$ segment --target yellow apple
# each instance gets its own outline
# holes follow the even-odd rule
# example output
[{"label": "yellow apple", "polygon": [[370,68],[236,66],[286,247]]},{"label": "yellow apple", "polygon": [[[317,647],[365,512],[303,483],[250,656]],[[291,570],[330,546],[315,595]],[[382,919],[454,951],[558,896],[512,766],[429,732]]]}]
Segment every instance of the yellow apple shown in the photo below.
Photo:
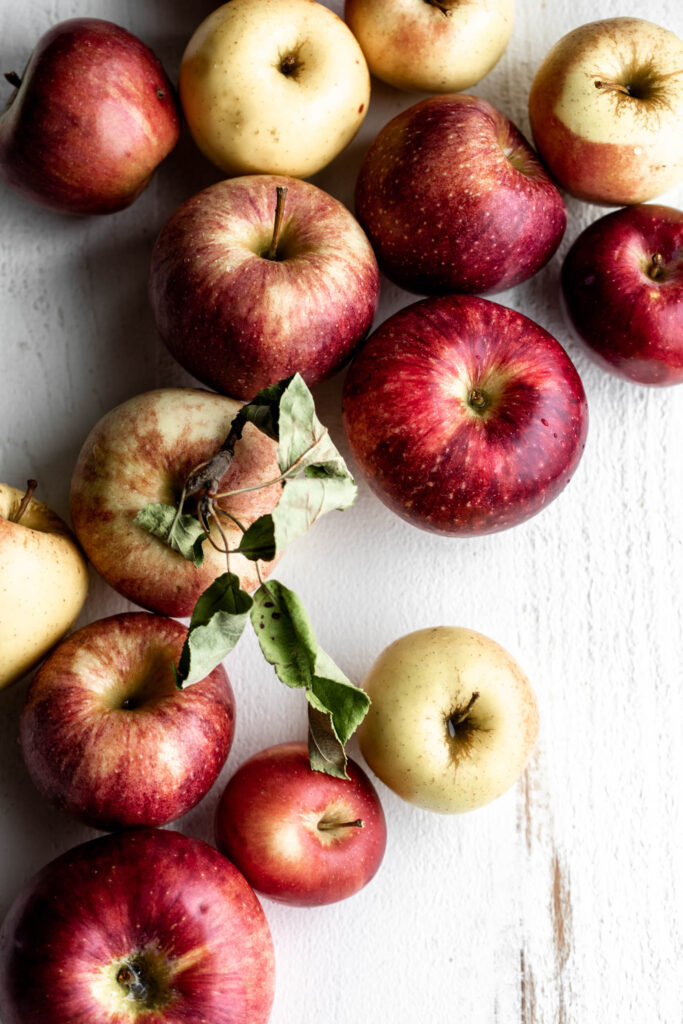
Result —
[{"label": "yellow apple", "polygon": [[88,581],[87,565],[73,536],[64,521],[46,505],[31,496],[35,483],[31,482],[27,494],[7,484],[0,484],[0,652],[0,688],[17,680],[30,670],[69,629],[79,614],[87,595]]},{"label": "yellow apple", "polygon": [[197,145],[211,161],[230,175],[249,173],[272,173],[306,178],[324,167],[353,139],[367,112],[370,93],[370,78],[363,52],[348,27],[334,12],[313,0],[231,0],[210,14],[194,33],[183,55],[179,77],[179,91],[185,118]]},{"label": "yellow apple", "polygon": [[344,15],[347,23],[360,43],[372,74],[393,86],[407,91],[444,92],[460,92],[481,80],[495,65],[507,47],[513,27],[514,0],[425,0],[346,0]]},{"label": "yellow apple", "polygon": [[528,762],[538,734],[538,712],[535,696],[527,678],[511,656],[495,641],[470,629],[442,626],[415,631],[395,641],[376,659],[363,684],[373,703],[358,732],[361,751],[372,771],[400,797],[423,808],[442,813],[462,812],[477,808],[498,797],[516,782]]}]

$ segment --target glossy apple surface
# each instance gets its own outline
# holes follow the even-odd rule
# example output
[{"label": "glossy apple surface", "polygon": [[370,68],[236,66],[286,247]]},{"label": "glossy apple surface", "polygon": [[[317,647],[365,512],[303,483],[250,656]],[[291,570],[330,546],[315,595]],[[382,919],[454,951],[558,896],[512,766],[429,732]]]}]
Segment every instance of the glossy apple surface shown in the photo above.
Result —
[{"label": "glossy apple surface", "polygon": [[587,432],[587,406],[581,379],[563,348],[548,332],[520,313],[479,297],[453,295],[419,301],[391,316],[372,335],[349,369],[343,392],[343,420],[352,453],[368,484],[387,506],[416,527],[449,535],[489,533],[519,524],[541,510],[563,490],[580,461]]},{"label": "glossy apple surface", "polygon": [[343,17],[360,43],[372,74],[389,84],[403,90],[435,93],[460,92],[476,83],[492,69],[507,47],[513,27],[514,0],[471,0],[467,4],[456,0],[346,0]]},{"label": "glossy apple surface", "polygon": [[399,286],[421,294],[490,293],[512,287],[536,273],[554,254],[566,227],[566,211],[559,193],[525,139],[512,122],[485,101],[465,94],[430,97],[400,113],[381,130],[365,157],[356,183],[355,212],[371,241],[381,269]]},{"label": "glossy apple surface", "polygon": [[560,39],[545,57],[534,78],[529,95],[529,114],[533,137],[540,154],[553,177],[564,188],[582,200],[611,205],[639,204],[674,187],[683,177],[683,43],[673,32],[641,18],[619,17],[592,22],[575,29]]},{"label": "glossy apple surface", "polygon": [[[232,399],[194,388],[167,388],[143,393],[124,402],[103,417],[86,438],[75,467],[71,484],[71,514],[76,534],[96,570],[117,592],[148,610],[176,617],[190,616],[200,594],[226,569],[226,557],[205,541],[203,565],[199,568],[133,521],[140,509],[149,503],[176,504],[189,474],[200,464],[218,452],[241,404]],[[275,443],[248,423],[235,451],[235,458],[220,485],[231,491],[266,482],[279,476]],[[245,526],[272,510],[280,496],[279,484],[219,501]],[[230,569],[241,577],[242,586],[252,591],[259,584],[254,564],[240,556],[230,556]],[[231,547],[235,548],[242,532],[226,519],[222,527]],[[212,538],[219,547],[224,542],[213,525]]]},{"label": "glossy apple surface", "polygon": [[4,1024],[73,1024],[77,1021],[119,1024],[201,1024],[267,1024],[274,993],[274,953],[269,928],[255,894],[231,863],[207,844],[172,831],[141,829],[100,837],[73,848],[43,868],[15,899],[0,932],[0,1014]]},{"label": "glossy apple surface", "polygon": [[641,384],[666,385],[683,382],[683,212],[667,206],[648,204],[628,207],[601,217],[582,232],[574,242],[563,262],[561,281],[566,310],[573,328],[598,363],[617,375]]},{"label": "glossy apple surface", "polygon": [[25,492],[5,484],[0,484],[0,631],[2,656],[0,660],[0,688],[17,680],[27,673],[72,626],[84,604],[88,589],[88,572],[86,562],[74,537],[64,521],[45,504],[29,495],[28,502],[23,502]]},{"label": "glossy apple surface", "polygon": [[[222,182],[208,188],[183,204],[163,228],[154,247],[150,277],[150,296],[157,326],[170,351],[189,372],[218,391],[248,400],[262,387],[299,372],[310,386],[337,371],[370,329],[377,304],[380,277],[372,248],[358,223],[342,204],[317,187],[290,177],[254,174]],[[270,249],[273,239],[278,188],[286,189],[274,253]]]},{"label": "glossy apple surface", "polygon": [[179,136],[179,118],[172,86],[156,56],[139,39],[114,23],[92,18],[76,18],[56,24],[39,41],[4,114],[0,118],[0,179],[31,199],[60,212],[78,214],[111,213],[129,206],[146,187],[155,169],[176,144]]},{"label": "glossy apple surface", "polygon": [[312,0],[232,0],[219,7],[202,22],[187,45],[180,68],[179,89],[183,111],[194,140],[208,158],[228,174],[270,173],[307,177],[322,169],[352,140],[367,113],[370,94],[370,79],[365,58],[353,35],[341,19],[327,7]]},{"label": "glossy apple surface", "polygon": [[20,719],[20,738],[23,757],[33,781],[42,794],[73,817],[102,830],[148,825],[163,825],[181,816],[203,798],[217,777],[228,755],[234,732],[234,696],[224,668],[220,664],[202,681],[181,691],[176,685],[172,665],[177,665],[187,630],[175,620],[141,612],[120,614],[93,622],[73,633],[52,652],[32,681]]},{"label": "glossy apple surface", "polygon": [[386,826],[383,811],[374,787],[360,767],[350,759],[347,765],[348,781],[311,770],[306,743],[292,742],[271,747],[249,758],[229,780],[218,805],[215,823],[216,842],[219,849],[230,858],[258,892],[281,902],[303,906],[323,905],[343,899],[356,893],[372,879],[380,865],[386,845]]},{"label": "glossy apple surface", "polygon": [[455,813],[473,810],[499,797],[515,783],[523,771],[535,746],[538,730],[538,708],[529,680],[511,656],[495,641],[475,631],[457,627],[442,626],[416,631],[398,639],[381,652],[362,684],[373,701],[358,733],[362,753],[373,772],[400,797],[425,809],[442,813]]}]

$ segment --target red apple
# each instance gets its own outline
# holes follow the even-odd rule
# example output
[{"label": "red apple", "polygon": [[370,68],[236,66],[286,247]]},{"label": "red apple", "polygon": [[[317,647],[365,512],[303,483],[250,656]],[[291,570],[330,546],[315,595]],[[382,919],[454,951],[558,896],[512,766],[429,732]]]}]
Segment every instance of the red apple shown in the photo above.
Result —
[{"label": "red apple", "polygon": [[139,612],[122,614],[98,620],[76,631],[63,641],[41,666],[30,687],[20,721],[20,738],[24,761],[37,788],[66,812],[96,828],[112,829],[141,825],[162,825],[183,815],[206,794],[221,770],[230,749],[234,730],[234,696],[224,668],[219,664],[204,680],[182,691],[176,686],[173,667],[178,662],[187,630],[175,620]]},{"label": "red apple", "polygon": [[[253,175],[221,182],[208,188],[184,203],[166,224],[155,244],[150,275],[150,297],[158,329],[173,355],[194,376],[220,392],[249,400],[259,389],[299,371],[309,386],[337,371],[370,329],[377,304],[380,277],[372,248],[356,220],[340,202],[313,185],[293,178],[268,175]],[[287,190],[280,204],[281,219],[274,233],[278,188]]]},{"label": "red apple", "polygon": [[273,746],[249,758],[229,780],[217,808],[215,823],[217,847],[230,858],[257,891],[279,902],[304,906],[322,905],[343,899],[357,892],[371,880],[380,865],[386,845],[386,827],[383,811],[374,787],[360,767],[351,760],[347,763],[348,780],[313,771],[310,767],[306,744],[295,742]]},{"label": "red apple", "polygon": [[668,385],[683,382],[683,211],[660,205],[639,205],[622,209],[600,218],[583,231],[574,242],[563,263],[561,280],[566,309],[573,326],[595,360],[606,369],[629,380],[648,385]]},{"label": "red apple", "polygon": [[[218,452],[241,405],[233,399],[193,388],[169,388],[147,392],[129,399],[104,416],[89,434],[78,457],[71,484],[71,515],[75,531],[97,572],[122,595],[149,610],[177,617],[190,616],[201,593],[226,569],[226,557],[205,541],[203,564],[198,568],[134,521],[137,514],[147,503],[175,504],[191,471]],[[240,490],[279,477],[275,442],[248,423],[235,450],[235,457],[221,484],[228,490]],[[261,515],[271,512],[281,493],[280,484],[220,499],[219,504],[247,527]],[[239,575],[244,588],[252,591],[259,584],[255,564],[240,556],[230,556],[231,571]],[[231,547],[235,548],[242,533],[235,524],[225,519],[222,530]],[[214,525],[211,532],[215,544],[224,542]],[[271,563],[261,567],[266,574]]]},{"label": "red apple", "polygon": [[130,205],[146,187],[155,168],[174,147],[179,137],[179,119],[173,88],[157,58],[147,46],[124,29],[110,22],[92,18],[78,18],[58,23],[41,38],[23,74],[8,76],[18,87],[0,121],[0,178],[24,195],[57,211],[78,214],[112,213]]},{"label": "red apple", "polygon": [[567,224],[563,200],[524,137],[509,119],[481,98],[458,94],[430,97],[402,112],[384,127],[371,146],[362,165],[356,187],[356,213],[375,250],[381,268],[394,282],[411,291],[428,294],[497,292],[522,282],[538,271],[556,251]]},{"label": "red apple", "polygon": [[374,332],[350,368],[343,392],[343,418],[352,453],[371,488],[389,508],[417,527],[449,535],[489,533],[518,524],[543,509],[568,483],[583,453],[587,428],[587,407],[581,380],[566,352],[548,332],[522,314],[482,298],[455,295],[419,301],[392,316]]},{"label": "red apple", "polygon": [[274,953],[268,924],[255,894],[232,864],[206,843],[168,830],[142,829],[97,838],[72,849],[43,868],[15,899],[0,932],[0,1014],[4,1024],[105,1024],[140,1024],[143,1020],[149,1024],[267,1024],[274,995]]},{"label": "red apple", "polygon": [[562,37],[547,54],[533,79],[529,97],[529,115],[534,141],[548,169],[558,183],[580,199],[612,206],[643,202],[673,188],[683,177],[683,44],[675,33],[641,18],[615,17],[584,24]]}]

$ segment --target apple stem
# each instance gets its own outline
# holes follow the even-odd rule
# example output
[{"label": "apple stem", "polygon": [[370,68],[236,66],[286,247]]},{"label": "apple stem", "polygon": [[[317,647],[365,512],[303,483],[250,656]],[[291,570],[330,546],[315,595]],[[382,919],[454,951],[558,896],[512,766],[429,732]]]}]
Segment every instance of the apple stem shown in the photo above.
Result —
[{"label": "apple stem", "polygon": [[443,0],[425,0],[429,5],[435,7],[442,14],[447,17],[450,16],[451,11],[447,5]]},{"label": "apple stem", "polygon": [[340,822],[321,820],[317,826],[318,830],[323,831],[332,831],[341,828],[347,828],[351,827],[360,828],[365,828],[365,823],[363,819],[357,819],[353,821]]},{"label": "apple stem", "polygon": [[651,279],[656,280],[662,276],[663,268],[663,256],[659,253],[652,254],[650,265],[648,269],[648,275]]},{"label": "apple stem", "polygon": [[276,191],[276,205],[273,232],[272,238],[269,249],[266,254],[266,258],[273,261],[278,259],[277,251],[284,212],[284,205],[286,196],[288,190],[286,186],[277,186]]},{"label": "apple stem", "polygon": [[13,522],[18,523],[25,513],[33,494],[37,487],[37,481],[33,479],[29,479],[27,482],[27,489],[22,499],[16,514],[10,518]]},{"label": "apple stem", "polygon": [[479,691],[473,692],[467,705],[463,710],[454,712],[448,719],[448,726],[450,735],[454,737],[456,728],[465,721],[471,712],[473,706],[479,697]]},{"label": "apple stem", "polygon": [[13,72],[5,73],[4,77],[10,84],[16,88],[20,87],[22,83],[22,80],[16,72],[12,71]]},{"label": "apple stem", "polygon": [[629,87],[620,83],[600,80],[595,80],[595,88],[604,91],[615,91],[628,96],[631,96],[631,91]]}]

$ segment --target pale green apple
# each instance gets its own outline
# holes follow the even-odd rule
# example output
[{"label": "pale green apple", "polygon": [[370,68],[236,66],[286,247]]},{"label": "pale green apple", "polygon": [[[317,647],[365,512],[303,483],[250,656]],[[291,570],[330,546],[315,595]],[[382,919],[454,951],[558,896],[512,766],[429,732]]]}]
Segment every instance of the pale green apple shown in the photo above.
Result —
[{"label": "pale green apple", "polygon": [[475,809],[497,798],[517,781],[530,758],[538,733],[538,707],[530,682],[511,656],[495,641],[475,631],[456,627],[441,626],[412,632],[389,645],[373,664],[363,684],[373,703],[358,731],[361,751],[372,771],[403,799],[426,809],[447,814]]},{"label": "pale green apple", "polygon": [[67,524],[44,503],[30,497],[24,502],[24,492],[6,484],[0,484],[0,688],[20,679],[64,636],[76,619],[86,598],[88,586],[88,574],[86,562]]},{"label": "pale green apple", "polygon": [[197,145],[211,161],[230,175],[268,172],[306,178],[322,169],[352,140],[366,115],[370,96],[370,76],[362,50],[346,24],[332,10],[313,0],[231,0],[211,13],[195,31],[183,55],[179,77],[179,93],[185,117]]}]

